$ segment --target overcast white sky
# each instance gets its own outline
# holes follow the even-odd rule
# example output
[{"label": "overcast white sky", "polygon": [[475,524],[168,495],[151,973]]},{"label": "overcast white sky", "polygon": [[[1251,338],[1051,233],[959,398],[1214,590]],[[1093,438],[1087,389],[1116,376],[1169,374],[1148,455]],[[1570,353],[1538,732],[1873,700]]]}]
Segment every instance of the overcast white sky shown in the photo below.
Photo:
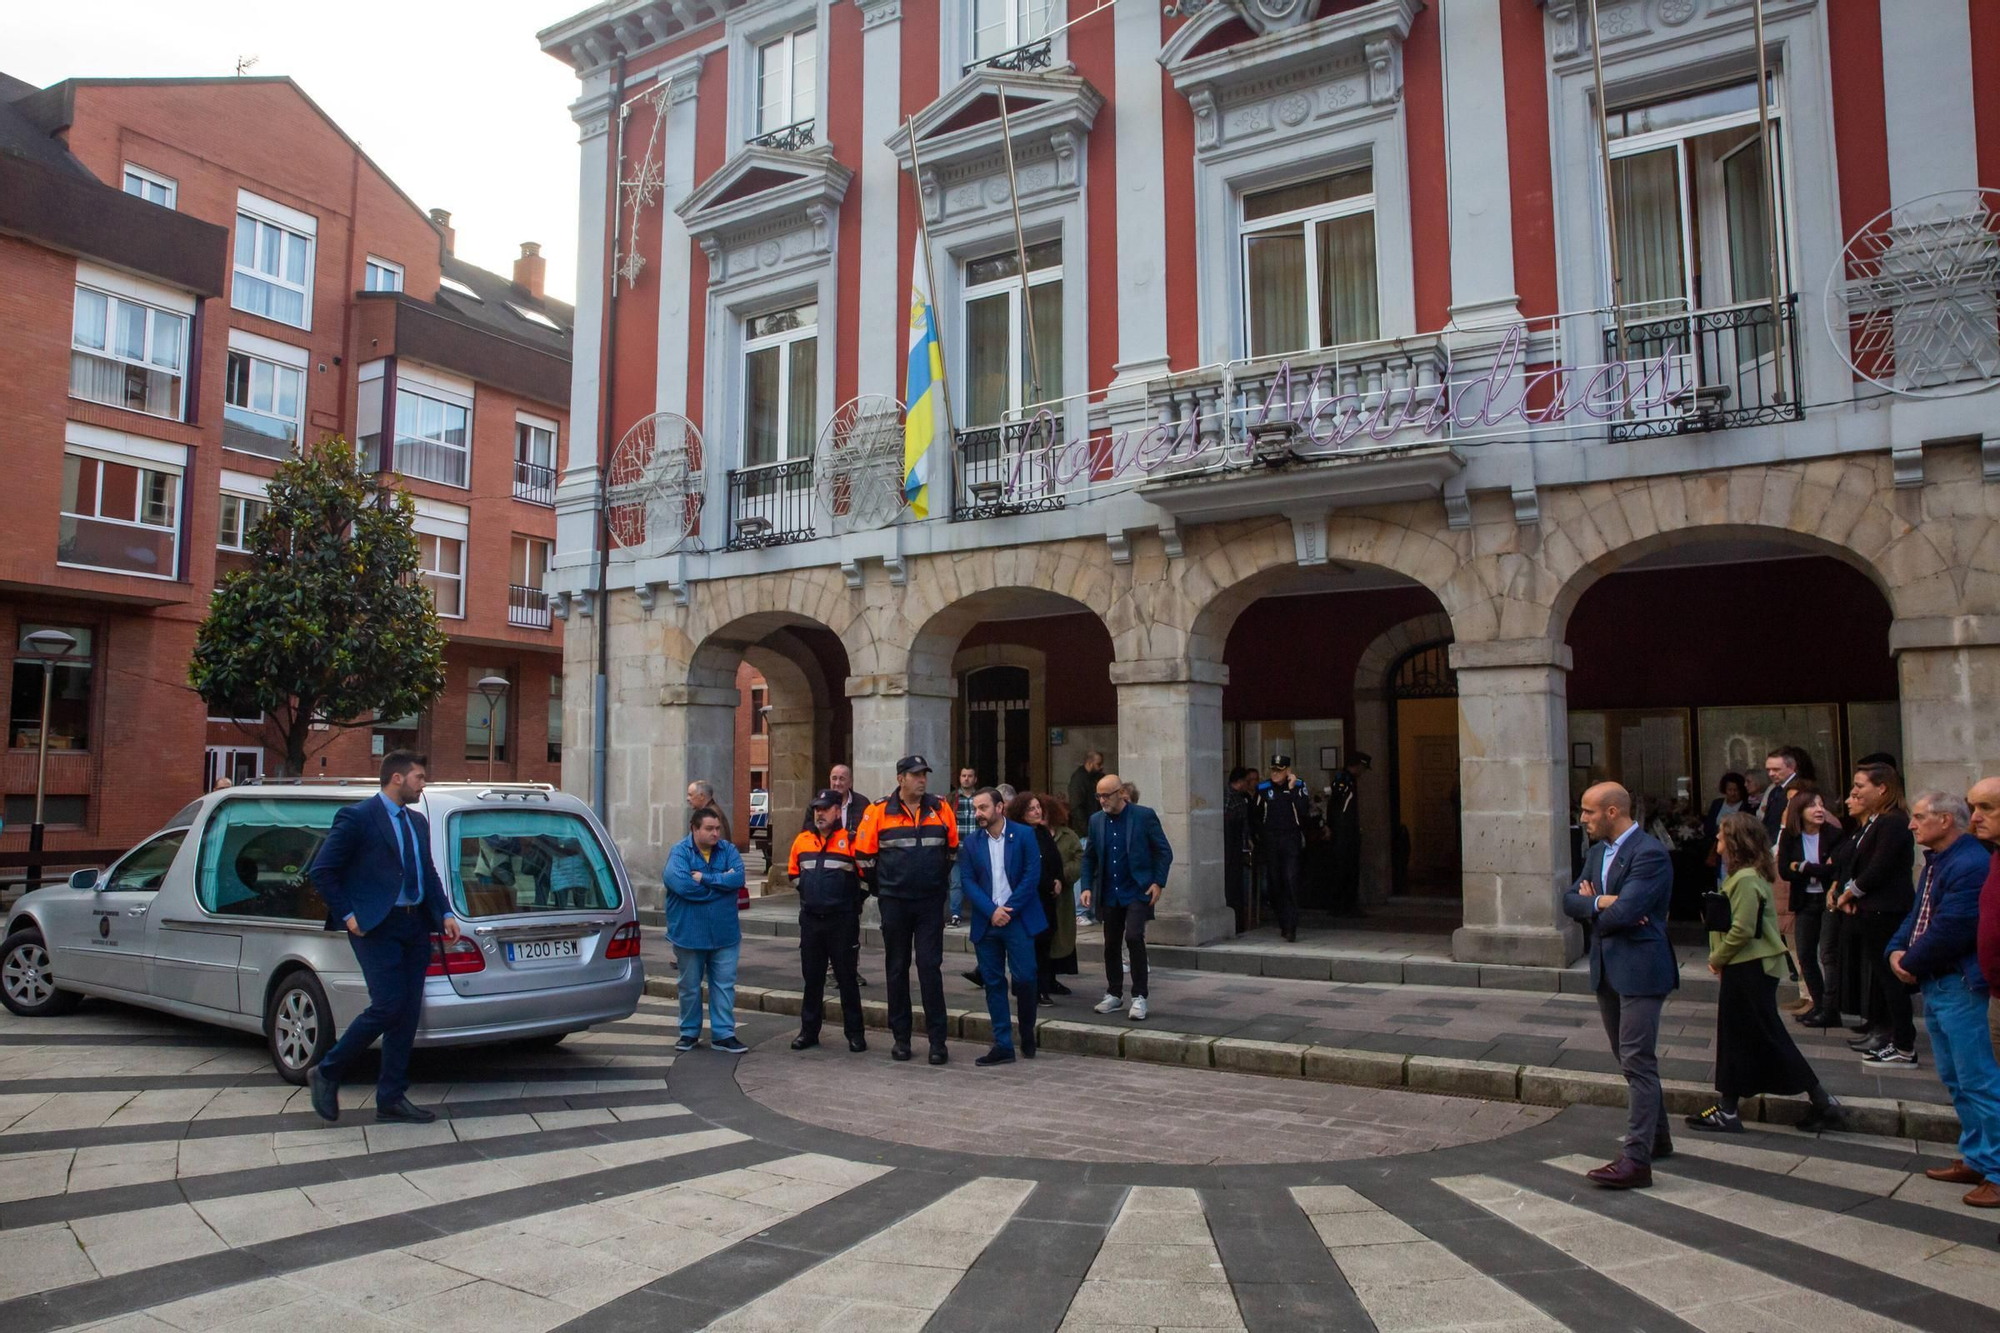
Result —
[{"label": "overcast white sky", "polygon": [[138,77],[227,75],[242,55],[259,57],[250,74],[291,76],[421,207],[451,210],[459,257],[505,275],[523,240],[543,242],[550,295],[571,301],[575,288],[577,132],[565,109],[579,87],[569,68],[538,50],[534,32],[588,6],[588,0],[348,0],[336,5],[206,0],[9,0],[0,23],[0,70],[41,86],[72,76]]}]

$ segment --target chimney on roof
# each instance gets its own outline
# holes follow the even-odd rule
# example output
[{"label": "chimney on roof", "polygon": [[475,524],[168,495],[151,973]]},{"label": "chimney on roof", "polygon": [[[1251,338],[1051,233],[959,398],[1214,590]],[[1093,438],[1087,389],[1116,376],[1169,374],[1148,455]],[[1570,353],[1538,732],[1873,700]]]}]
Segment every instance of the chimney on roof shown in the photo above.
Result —
[{"label": "chimney on roof", "polygon": [[540,242],[523,242],[521,246],[521,254],[513,263],[513,281],[516,286],[522,288],[538,301],[543,298],[546,272],[546,260],[542,256]]},{"label": "chimney on roof", "polygon": [[429,217],[433,225],[441,232],[445,253],[450,254],[455,253],[455,231],[451,225],[451,214],[448,209],[434,208],[429,211]]}]

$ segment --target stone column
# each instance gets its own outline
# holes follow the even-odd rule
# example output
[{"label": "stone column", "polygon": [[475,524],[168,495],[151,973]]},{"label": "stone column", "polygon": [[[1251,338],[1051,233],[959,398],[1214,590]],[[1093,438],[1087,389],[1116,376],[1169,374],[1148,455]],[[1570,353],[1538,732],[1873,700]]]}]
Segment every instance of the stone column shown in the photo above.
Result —
[{"label": "stone column", "polygon": [[950,750],[952,707],[956,692],[952,680],[899,674],[847,677],[846,693],[852,705],[854,783],[857,788],[877,801],[896,789],[895,764],[904,755],[921,754],[933,765],[932,791],[943,793],[955,778]]},{"label": "stone column", "polygon": [[1361,832],[1360,901],[1366,905],[1381,904],[1391,896],[1393,835],[1389,777],[1394,762],[1389,754],[1389,709],[1393,706],[1381,689],[1361,689],[1355,693],[1355,732],[1345,748],[1350,756],[1357,748],[1370,754],[1372,762],[1368,771],[1357,774],[1357,797],[1361,810]]},{"label": "stone column", "polygon": [[792,839],[805,822],[811,801],[824,779],[824,771],[818,768],[819,734],[824,728],[824,721],[809,699],[774,704],[767,715],[769,764],[767,774],[770,825],[772,832],[772,868],[767,882],[774,888],[790,883],[786,868],[787,853]]},{"label": "stone column", "polygon": [[1992,702],[2000,696],[2000,617],[1967,616],[1896,620],[1891,627],[1890,644],[1897,661],[1901,705],[1902,753],[1898,756],[1909,792],[1933,788],[1961,794],[1980,777],[2000,776],[2000,716],[1996,716]]},{"label": "stone column", "polygon": [[1222,868],[1222,796],[1227,775],[1224,767],[1221,702],[1228,671],[1218,662],[1154,661],[1114,662],[1110,675],[1118,693],[1119,775],[1139,788],[1141,803],[1156,811],[1174,854],[1173,868],[1148,939],[1170,944],[1201,944],[1233,935],[1234,915],[1226,904]]},{"label": "stone column", "polygon": [[1569,648],[1555,639],[1455,643],[1449,652],[1459,691],[1463,924],[1453,935],[1453,956],[1460,961],[1560,967],[1575,959],[1581,948],[1580,929],[1561,914],[1557,896],[1568,886],[1570,867],[1566,676],[1573,662]]},{"label": "stone column", "polygon": [[741,693],[734,689],[682,684],[659,688],[656,707],[651,708],[614,686],[612,746],[608,783],[610,825],[616,833],[641,905],[659,908],[664,903],[660,875],[668,850],[687,833],[686,786],[698,777],[714,783],[717,802],[727,812],[733,833],[747,827],[748,812],[733,810],[735,721]]},{"label": "stone column", "polygon": [[889,141],[901,122],[900,90],[901,0],[855,0],[861,16],[863,51],[861,166],[858,183],[861,214],[857,365],[859,392],[902,397],[907,321],[906,294],[897,286],[900,206],[904,177]]}]

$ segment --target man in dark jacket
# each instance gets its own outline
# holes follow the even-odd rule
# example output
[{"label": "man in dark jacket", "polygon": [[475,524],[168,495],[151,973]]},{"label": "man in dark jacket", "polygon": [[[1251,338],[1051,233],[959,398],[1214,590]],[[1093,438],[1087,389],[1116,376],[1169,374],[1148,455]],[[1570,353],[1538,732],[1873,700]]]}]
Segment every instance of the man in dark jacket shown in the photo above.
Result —
[{"label": "man in dark jacket", "polygon": [[1265,853],[1268,859],[1268,885],[1272,906],[1284,940],[1296,941],[1300,871],[1305,839],[1319,823],[1308,787],[1291,772],[1291,756],[1284,754],[1273,754],[1269,778],[1258,790]]},{"label": "man in dark jacket", "polygon": [[1663,846],[1634,824],[1629,793],[1617,783],[1603,783],[1586,790],[1580,803],[1582,827],[1597,844],[1585,855],[1583,876],[1561,902],[1567,915],[1587,924],[1591,932],[1589,972],[1605,1028],[1628,1084],[1628,1128],[1619,1159],[1586,1173],[1598,1185],[1617,1189],[1650,1187],[1652,1161],[1671,1152],[1658,1070],[1657,1039],[1664,1000],[1679,984],[1678,964],[1665,929],[1673,882],[1671,859]]},{"label": "man in dark jacket", "polygon": [[1100,778],[1095,795],[1100,810],[1091,817],[1080,875],[1082,904],[1095,906],[1104,926],[1107,991],[1094,1012],[1109,1014],[1121,1007],[1124,981],[1123,949],[1130,954],[1133,999],[1127,1017],[1143,1021],[1148,1015],[1148,979],[1144,929],[1153,916],[1171,867],[1173,854],[1155,811],[1128,801],[1125,783],[1114,773]]},{"label": "man in dark jacket", "polygon": [[1977,954],[1980,894],[1991,858],[1969,832],[1969,807],[1962,798],[1939,791],[1926,791],[1912,801],[1910,824],[1916,841],[1924,850],[1924,863],[1915,902],[1887,946],[1888,965],[1900,981],[1922,987],[1925,1020],[1939,1077],[1950,1095],[1961,1124],[1958,1162],[1925,1172],[1932,1180],[1972,1186],[1961,1202],[1978,1208],[2000,1208],[2000,1075],[1986,1021],[1988,987]]},{"label": "man in dark jacket", "polygon": [[848,831],[840,822],[841,793],[830,788],[819,792],[809,808],[815,827],[798,835],[790,851],[788,870],[796,885],[800,903],[800,948],[804,988],[799,1036],[790,1044],[795,1051],[819,1045],[826,971],[831,964],[841,1001],[843,1025],[851,1052],[865,1051],[866,1045],[856,964],[862,886]]},{"label": "man in dark jacket", "polygon": [[923,755],[908,755],[897,762],[897,792],[869,806],[852,843],[864,874],[878,898],[884,946],[893,1060],[911,1060],[912,1013],[908,971],[914,958],[924,1008],[932,1066],[948,1062],[947,1017],[942,979],[942,939],[948,883],[959,841],[954,810],[926,792],[930,767]]},{"label": "man in dark jacket", "polygon": [[1358,793],[1358,773],[1368,772],[1372,766],[1372,757],[1364,751],[1352,751],[1348,757],[1348,764],[1333,773],[1328,802],[1327,819],[1331,834],[1334,871],[1333,906],[1338,913],[1361,914],[1360,896],[1361,826]]},{"label": "man in dark jacket", "polygon": [[1104,774],[1104,755],[1095,749],[1086,752],[1081,764],[1070,775],[1067,786],[1071,829],[1081,837],[1087,837],[1089,820],[1095,809],[1094,795],[1097,782]]},{"label": "man in dark jacket", "polygon": [[1225,902],[1234,912],[1238,933],[1247,928],[1247,881],[1250,852],[1250,808],[1255,789],[1248,769],[1239,765],[1229,773],[1223,805]]}]

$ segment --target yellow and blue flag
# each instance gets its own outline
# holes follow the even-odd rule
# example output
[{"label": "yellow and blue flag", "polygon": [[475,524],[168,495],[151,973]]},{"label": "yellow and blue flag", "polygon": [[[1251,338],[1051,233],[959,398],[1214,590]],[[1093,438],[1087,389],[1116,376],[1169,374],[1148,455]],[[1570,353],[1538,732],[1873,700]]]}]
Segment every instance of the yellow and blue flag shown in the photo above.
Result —
[{"label": "yellow and blue flag", "polygon": [[928,517],[928,492],[925,461],[941,424],[944,368],[937,332],[933,299],[928,287],[921,231],[913,264],[905,402],[906,406],[903,491],[910,513],[919,520]]}]

